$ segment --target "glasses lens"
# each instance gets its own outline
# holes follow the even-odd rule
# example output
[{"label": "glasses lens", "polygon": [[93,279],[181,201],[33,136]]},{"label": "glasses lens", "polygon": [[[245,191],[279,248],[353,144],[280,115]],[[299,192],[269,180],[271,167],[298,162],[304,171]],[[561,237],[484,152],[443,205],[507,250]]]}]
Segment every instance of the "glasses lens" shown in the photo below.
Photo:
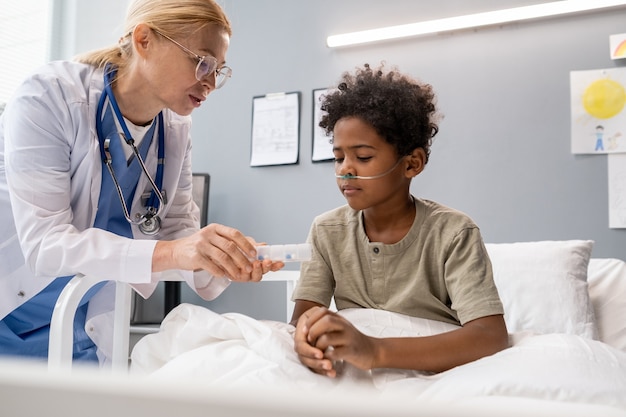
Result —
[{"label": "glasses lens", "polygon": [[208,74],[216,70],[217,65],[217,61],[213,58],[208,56],[202,58],[198,63],[196,67],[196,79],[200,81]]},{"label": "glasses lens", "polygon": [[216,89],[218,89],[224,85],[232,75],[232,70],[231,68],[227,66],[222,66],[216,73]]}]

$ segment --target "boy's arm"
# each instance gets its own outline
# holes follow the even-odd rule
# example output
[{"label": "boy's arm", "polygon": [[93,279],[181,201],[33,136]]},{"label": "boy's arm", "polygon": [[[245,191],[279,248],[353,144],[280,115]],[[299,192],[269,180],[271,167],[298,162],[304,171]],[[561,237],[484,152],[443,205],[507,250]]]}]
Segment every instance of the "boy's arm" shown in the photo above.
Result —
[{"label": "boy's arm", "polygon": [[390,338],[374,340],[375,351],[374,368],[396,368],[440,372],[459,366],[496,353],[508,347],[508,335],[505,323],[502,315],[494,315],[476,319],[467,323],[460,329],[436,335],[416,338]]},{"label": "boy's arm", "polygon": [[[508,335],[502,314],[480,318],[467,323],[460,329],[433,336],[402,338],[375,338],[364,335],[344,318],[328,311],[314,311],[309,317],[306,334],[308,341],[322,352],[325,352],[325,358],[331,361],[343,360],[361,369],[387,368],[406,369],[435,372],[441,372],[495,353],[508,347]],[[328,372],[327,362],[318,360],[305,363],[316,372],[334,376],[334,372]],[[325,367],[314,368],[323,364]]]}]

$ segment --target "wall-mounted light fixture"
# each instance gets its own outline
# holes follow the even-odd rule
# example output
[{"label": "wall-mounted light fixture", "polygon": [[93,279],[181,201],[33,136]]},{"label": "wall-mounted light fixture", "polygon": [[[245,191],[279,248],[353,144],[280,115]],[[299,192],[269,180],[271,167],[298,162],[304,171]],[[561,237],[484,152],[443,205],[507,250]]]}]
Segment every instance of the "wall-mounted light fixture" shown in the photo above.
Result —
[{"label": "wall-mounted light fixture", "polygon": [[626,1],[608,0],[564,0],[552,2],[473,14],[407,24],[387,27],[329,36],[327,40],[328,47],[338,47],[430,34],[520,21],[562,15],[596,11],[604,9],[626,7]]}]

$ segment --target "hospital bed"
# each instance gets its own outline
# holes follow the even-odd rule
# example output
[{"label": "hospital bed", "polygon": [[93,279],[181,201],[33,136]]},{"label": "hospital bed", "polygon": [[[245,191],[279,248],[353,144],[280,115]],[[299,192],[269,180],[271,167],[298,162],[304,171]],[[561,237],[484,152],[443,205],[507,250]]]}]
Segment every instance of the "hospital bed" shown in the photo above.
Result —
[{"label": "hospital bed", "polygon": [[[305,415],[331,415],[528,416],[626,416],[626,262],[618,259],[591,258],[592,241],[545,241],[486,245],[494,267],[494,277],[504,304],[511,347],[499,353],[439,374],[392,370],[360,371],[345,365],[338,379],[333,380],[314,374],[299,364],[291,343],[292,328],[285,323],[257,320],[235,313],[217,314],[204,307],[182,304],[167,315],[159,332],[142,338],[133,351],[131,373],[112,373],[119,381],[105,387],[94,381],[76,387],[73,382],[66,382],[69,392],[88,389],[93,396],[111,395],[113,403],[151,398],[165,411],[177,406],[190,410],[188,415],[199,415],[203,407],[212,407],[229,415],[282,416]],[[362,331],[379,337],[434,334],[447,329],[428,321],[377,310],[353,309],[341,312]],[[60,346],[61,361],[50,358],[51,369],[68,369],[71,345]],[[49,389],[39,380],[20,382],[23,389]],[[71,320],[52,329],[53,337],[71,327]],[[124,317],[117,337],[124,343],[128,322]],[[127,308],[127,288],[121,288],[119,300]],[[3,373],[0,369],[0,392],[5,392],[4,384],[15,390],[20,389],[3,382]],[[288,272],[288,282],[294,283],[298,273]],[[68,303],[64,316],[74,308]],[[126,369],[122,358],[118,369]],[[125,358],[123,345],[119,354]]]},{"label": "hospital bed", "polygon": [[70,377],[62,372],[47,372],[39,364],[0,361],[0,415],[13,417],[24,416],[102,417],[121,416],[144,417],[168,417],[175,416],[196,417],[217,416],[240,417],[379,417],[383,416],[404,417],[569,417],[623,417],[625,413],[609,406],[559,403],[548,401],[518,401],[514,399],[494,398],[490,401],[457,403],[425,402],[416,407],[415,403],[401,398],[388,398],[385,402],[357,389],[338,393],[328,393],[277,388],[266,385],[246,390],[235,390],[228,387],[207,387],[192,379],[171,383],[119,374],[101,373],[76,368]]}]

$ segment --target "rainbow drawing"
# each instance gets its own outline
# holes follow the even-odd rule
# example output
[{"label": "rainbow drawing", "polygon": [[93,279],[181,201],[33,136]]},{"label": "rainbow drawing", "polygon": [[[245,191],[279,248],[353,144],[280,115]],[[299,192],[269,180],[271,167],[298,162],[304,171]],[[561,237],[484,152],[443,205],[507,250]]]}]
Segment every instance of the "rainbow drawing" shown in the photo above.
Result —
[{"label": "rainbow drawing", "polygon": [[626,58],[626,34],[620,34],[616,35],[610,35],[610,43],[611,59],[616,60],[614,59],[619,59]]}]

